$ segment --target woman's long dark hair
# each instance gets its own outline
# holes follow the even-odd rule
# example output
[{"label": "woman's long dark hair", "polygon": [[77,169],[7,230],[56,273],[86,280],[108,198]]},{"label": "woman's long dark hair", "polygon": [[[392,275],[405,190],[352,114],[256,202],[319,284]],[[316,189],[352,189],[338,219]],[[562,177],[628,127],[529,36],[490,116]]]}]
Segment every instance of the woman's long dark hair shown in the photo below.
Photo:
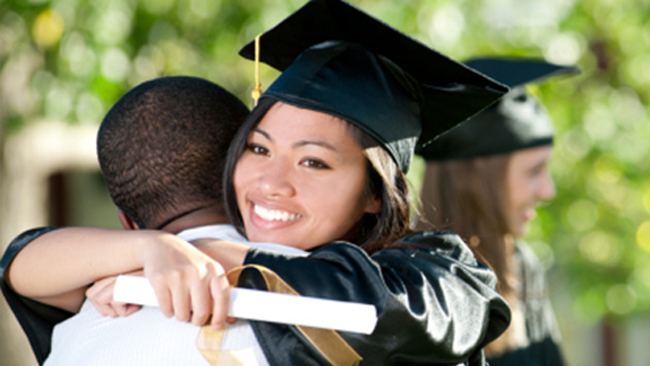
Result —
[{"label": "woman's long dark hair", "polygon": [[[351,132],[356,141],[362,148],[367,159],[366,188],[365,192],[369,197],[373,195],[381,199],[381,211],[376,214],[365,214],[353,229],[351,241],[369,253],[373,253],[385,247],[394,242],[409,231],[410,201],[407,182],[404,174],[383,147],[367,134],[352,124],[348,123]],[[239,232],[245,235],[245,230],[242,217],[238,207],[233,178],[236,165],[240,157],[245,151],[249,135],[277,100],[270,98],[262,98],[243,124],[231,143],[226,162],[224,178],[224,199],[227,215]]]},{"label": "woman's long dark hair", "polygon": [[[496,274],[498,281],[498,291],[511,306],[514,314],[518,309],[515,290],[516,280],[512,272],[511,260],[514,250],[514,242],[508,222],[506,200],[506,176],[512,153],[503,154],[471,159],[427,163],[427,167],[421,195],[422,206],[421,213],[425,216],[420,218],[417,229],[452,230],[464,239],[476,256],[487,264]],[[507,331],[496,340],[485,347],[486,356],[494,356],[514,348],[513,324],[522,319],[513,315],[513,321]]]}]

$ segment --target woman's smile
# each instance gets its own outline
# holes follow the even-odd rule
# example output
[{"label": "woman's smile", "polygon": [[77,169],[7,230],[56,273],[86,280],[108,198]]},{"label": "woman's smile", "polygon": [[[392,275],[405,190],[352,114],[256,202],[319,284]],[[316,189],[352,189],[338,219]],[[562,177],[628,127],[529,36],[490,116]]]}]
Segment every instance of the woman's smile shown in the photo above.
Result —
[{"label": "woman's smile", "polygon": [[253,204],[253,210],[254,214],[260,218],[265,221],[280,221],[284,222],[291,221],[301,218],[301,214],[292,213],[285,211],[272,209],[268,209],[257,204]]}]

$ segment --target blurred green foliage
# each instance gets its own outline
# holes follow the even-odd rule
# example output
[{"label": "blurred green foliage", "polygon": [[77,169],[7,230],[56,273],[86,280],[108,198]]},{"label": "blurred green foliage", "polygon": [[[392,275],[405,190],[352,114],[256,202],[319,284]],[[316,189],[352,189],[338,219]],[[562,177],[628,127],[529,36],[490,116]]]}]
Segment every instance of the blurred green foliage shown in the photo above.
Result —
[{"label": "blurred green foliage", "polygon": [[[558,191],[557,199],[543,206],[531,228],[530,241],[552,273],[559,273],[573,295],[574,315],[588,324],[605,317],[619,317],[650,309],[650,207],[648,102],[650,98],[650,28],[644,26],[650,19],[646,0],[401,0],[359,0],[351,2],[429,45],[459,60],[486,55],[542,57],[551,62],[580,65],[581,75],[540,84],[536,92],[553,117],[558,131],[552,169]],[[214,81],[248,101],[254,82],[253,64],[236,56],[241,46],[303,4],[303,0],[91,0],[0,0],[0,130],[2,138],[39,119],[98,124],[109,107],[125,92],[142,81],[165,75],[195,75]],[[262,66],[263,87],[271,82],[278,72]]]}]

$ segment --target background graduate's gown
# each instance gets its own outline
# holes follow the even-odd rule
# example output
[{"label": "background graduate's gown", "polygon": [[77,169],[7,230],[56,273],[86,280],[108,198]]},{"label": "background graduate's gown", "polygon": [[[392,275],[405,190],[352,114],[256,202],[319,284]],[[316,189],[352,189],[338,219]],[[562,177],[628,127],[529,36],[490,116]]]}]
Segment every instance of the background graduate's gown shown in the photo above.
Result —
[{"label": "background graduate's gown", "polygon": [[[394,248],[385,249],[370,256],[358,247],[347,243],[328,244],[316,250],[308,257],[296,257],[271,253],[258,249],[251,249],[244,263],[260,265],[272,270],[301,295],[368,303],[376,306],[379,318],[375,331],[370,335],[339,332],[343,339],[362,357],[364,365],[483,365],[484,359],[481,348],[504,331],[511,319],[508,304],[495,292],[496,278],[493,273],[475,259],[464,243],[453,233],[418,232],[404,237]],[[326,365],[330,364],[319,351],[318,345],[311,342],[294,326],[251,321],[257,337],[271,365]],[[47,357],[53,326],[71,314],[53,312],[53,308],[22,298],[6,286],[3,276],[3,292],[28,336],[39,362]],[[34,238],[51,229],[40,229],[24,233],[13,241],[2,259],[2,274],[17,252]],[[250,269],[242,272],[238,285],[244,287],[266,289],[266,284],[257,271]]]},{"label": "background graduate's gown", "polygon": [[514,273],[519,281],[517,294],[523,308],[528,346],[509,351],[501,355],[487,359],[491,366],[563,366],[564,362],[559,345],[560,341],[559,330],[551,304],[545,279],[545,272],[543,266],[531,248],[521,240],[516,243],[513,259]]}]

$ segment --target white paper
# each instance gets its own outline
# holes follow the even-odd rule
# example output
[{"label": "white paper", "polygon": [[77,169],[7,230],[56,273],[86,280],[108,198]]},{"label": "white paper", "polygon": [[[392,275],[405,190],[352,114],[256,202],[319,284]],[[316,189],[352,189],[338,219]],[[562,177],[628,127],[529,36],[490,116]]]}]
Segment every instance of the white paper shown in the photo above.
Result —
[{"label": "white paper", "polygon": [[[377,321],[376,310],[373,305],[275,293],[263,291],[239,288],[232,288],[230,295],[228,315],[237,318],[298,325],[366,334],[370,334],[374,329]],[[114,289],[114,300],[120,302],[152,306],[158,306],[155,293],[147,278],[138,276],[120,275],[116,281]]]}]

